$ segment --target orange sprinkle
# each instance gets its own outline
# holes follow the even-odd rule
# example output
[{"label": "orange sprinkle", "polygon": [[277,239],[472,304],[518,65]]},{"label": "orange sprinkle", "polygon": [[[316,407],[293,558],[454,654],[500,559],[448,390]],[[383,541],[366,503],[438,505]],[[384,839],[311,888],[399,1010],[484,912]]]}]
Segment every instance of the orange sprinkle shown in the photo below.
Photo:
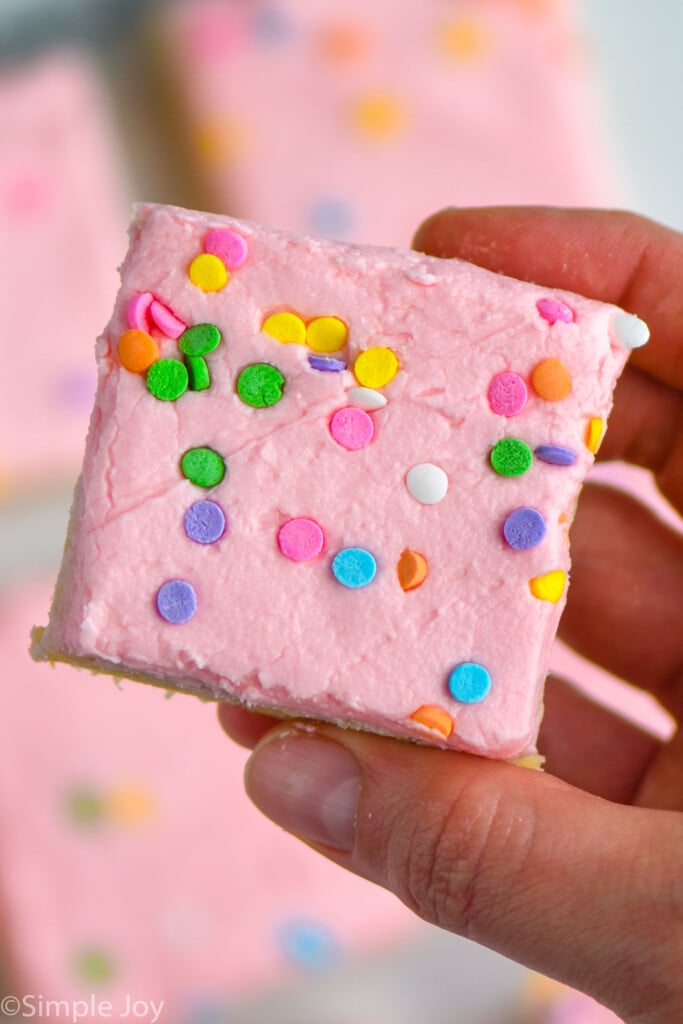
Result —
[{"label": "orange sprinkle", "polygon": [[417,552],[407,549],[402,552],[397,567],[398,580],[401,587],[404,591],[408,591],[416,589],[423,583],[427,576],[428,570],[428,564],[424,556]]},{"label": "orange sprinkle", "polygon": [[413,722],[430,730],[438,732],[446,739],[450,737],[454,729],[454,722],[450,715],[441,707],[433,705],[423,705],[413,712],[410,717]]},{"label": "orange sprinkle", "polygon": [[350,23],[330,26],[323,34],[321,38],[322,49],[324,54],[330,61],[340,64],[347,64],[354,63],[368,56],[370,49],[370,41],[362,26]]},{"label": "orange sprinkle", "polygon": [[146,332],[136,329],[129,329],[121,337],[118,344],[118,356],[123,367],[130,372],[142,374],[147,372],[150,367],[159,357],[159,349],[155,340]]},{"label": "orange sprinkle", "polygon": [[570,373],[561,361],[554,358],[549,358],[540,362],[533,371],[532,378],[532,385],[537,394],[546,401],[552,402],[564,400],[570,393],[572,385]]}]

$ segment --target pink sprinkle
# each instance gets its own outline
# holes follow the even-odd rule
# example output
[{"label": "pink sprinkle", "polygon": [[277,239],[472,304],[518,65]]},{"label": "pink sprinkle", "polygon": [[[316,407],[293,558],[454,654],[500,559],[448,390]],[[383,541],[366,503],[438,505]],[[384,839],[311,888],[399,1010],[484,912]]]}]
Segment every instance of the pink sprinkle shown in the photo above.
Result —
[{"label": "pink sprinkle", "polygon": [[154,300],[154,296],[148,292],[134,294],[129,301],[127,307],[127,317],[130,328],[140,330],[149,333],[151,326],[149,317],[150,313],[150,308]]},{"label": "pink sprinkle", "polygon": [[527,401],[527,387],[521,376],[513,372],[503,372],[493,377],[488,390],[488,399],[491,410],[496,414],[508,417],[515,416],[523,410]]},{"label": "pink sprinkle", "polygon": [[358,450],[363,448],[372,440],[374,433],[374,425],[373,421],[367,412],[355,407],[346,407],[334,413],[329,426],[330,432],[335,441],[347,450]]},{"label": "pink sprinkle", "polygon": [[559,321],[565,323],[571,323],[575,320],[575,315],[572,309],[562,301],[555,299],[545,298],[539,300],[536,305],[539,313],[551,326]]},{"label": "pink sprinkle", "polygon": [[168,337],[175,340],[186,330],[187,325],[179,318],[167,307],[157,300],[154,300],[151,305],[150,312],[153,321],[160,331]]},{"label": "pink sprinkle", "polygon": [[246,240],[240,235],[229,229],[215,229],[209,231],[205,239],[204,248],[206,253],[216,256],[223,262],[228,270],[236,270],[247,260],[248,248]]},{"label": "pink sprinkle", "polygon": [[318,523],[311,519],[303,517],[298,517],[290,520],[281,527],[278,533],[278,545],[282,554],[291,560],[297,562],[309,560],[320,554],[324,545],[324,534]]}]

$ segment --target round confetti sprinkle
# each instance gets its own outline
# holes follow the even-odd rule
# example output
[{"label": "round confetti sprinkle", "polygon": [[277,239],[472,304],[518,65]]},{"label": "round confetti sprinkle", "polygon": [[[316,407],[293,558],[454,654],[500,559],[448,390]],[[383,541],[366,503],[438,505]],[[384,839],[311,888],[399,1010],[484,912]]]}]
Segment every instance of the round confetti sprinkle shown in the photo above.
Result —
[{"label": "round confetti sprinkle", "polygon": [[511,477],[521,476],[529,470],[533,461],[532,449],[523,441],[512,438],[506,438],[501,440],[495,445],[490,454],[491,465],[495,472],[502,476]]},{"label": "round confetti sprinkle", "polygon": [[425,580],[428,574],[428,563],[423,555],[413,550],[406,549],[401,554],[397,566],[398,581],[403,591],[410,591],[419,588]]},{"label": "round confetti sprinkle", "polygon": [[155,340],[145,331],[133,328],[123,333],[119,341],[117,350],[119,359],[123,367],[130,372],[140,374],[146,373],[149,369],[159,358],[159,349]]},{"label": "round confetti sprinkle", "polygon": [[400,134],[406,125],[406,112],[397,99],[390,95],[384,94],[372,94],[364,97],[355,103],[352,112],[352,118],[357,131],[367,138],[381,141],[393,138]]},{"label": "round confetti sprinkle", "polygon": [[183,363],[175,359],[160,359],[151,365],[147,373],[146,381],[148,390],[158,399],[164,401],[174,401],[181,397],[187,390],[189,386],[189,380],[187,368]]},{"label": "round confetti sprinkle", "polygon": [[535,454],[538,459],[548,464],[566,467],[574,465],[577,458],[577,453],[571,449],[562,446],[552,445],[540,445],[535,450]]},{"label": "round confetti sprinkle", "polygon": [[347,364],[341,360],[335,359],[330,357],[316,356],[308,356],[309,365],[314,369],[324,372],[341,372],[347,369]]},{"label": "round confetti sprinkle", "polygon": [[487,397],[491,409],[494,413],[507,417],[515,416],[523,410],[527,402],[527,387],[521,376],[513,372],[507,371],[496,375],[490,383]]},{"label": "round confetti sprinkle", "polygon": [[114,961],[108,953],[100,949],[92,948],[83,950],[77,954],[74,965],[77,975],[82,979],[89,982],[102,983],[110,981],[115,974]]},{"label": "round confetti sprinkle", "polygon": [[560,300],[549,298],[543,298],[536,303],[536,307],[541,317],[553,326],[556,322],[571,323],[575,321],[575,315],[573,311],[567,304]]},{"label": "round confetti sprinkle", "polygon": [[533,371],[532,382],[534,389],[541,398],[548,402],[560,401],[566,398],[571,390],[571,378],[569,372],[562,362],[554,358],[549,358],[540,362]]},{"label": "round confetti sprinkle", "polygon": [[281,312],[270,315],[263,323],[262,330],[283,344],[306,344],[306,327],[303,320],[296,314],[289,312]]},{"label": "round confetti sprinkle", "polygon": [[323,316],[312,320],[308,325],[306,331],[306,341],[310,348],[319,353],[332,353],[337,352],[344,348],[348,339],[348,329],[346,324],[337,317]]},{"label": "round confetti sprinkle", "polygon": [[156,606],[159,614],[166,622],[177,625],[186,623],[192,619],[197,609],[197,600],[195,591],[191,584],[183,580],[176,579],[168,581],[161,586],[156,595]]},{"label": "round confetti sprinkle", "polygon": [[185,330],[186,324],[167,307],[157,300],[154,300],[150,307],[150,314],[154,323],[162,333],[173,340],[177,340]]},{"label": "round confetti sprinkle", "polygon": [[379,391],[365,387],[352,387],[347,392],[347,396],[349,403],[357,407],[372,411],[384,408],[387,404],[387,398]]},{"label": "round confetti sprinkle", "polygon": [[349,237],[354,226],[355,218],[352,207],[343,200],[330,199],[321,201],[314,205],[310,213],[310,220],[311,228],[315,234],[321,235],[335,239],[345,239]]},{"label": "round confetti sprinkle", "polygon": [[127,318],[130,328],[146,332],[149,332],[151,324],[149,315],[151,306],[155,300],[153,294],[148,292],[134,294],[128,302],[126,309],[127,314]]},{"label": "round confetti sprinkle", "polygon": [[197,486],[207,489],[216,486],[222,482],[226,473],[226,465],[222,456],[214,450],[208,447],[198,447],[188,450],[182,457],[180,465],[184,477]]},{"label": "round confetti sprinkle", "polygon": [[592,454],[596,454],[599,448],[605,433],[605,423],[600,417],[594,417],[590,419],[587,427],[585,440],[586,446]]},{"label": "round confetti sprinkle", "polygon": [[441,707],[434,705],[423,705],[411,714],[410,719],[417,724],[430,731],[439,733],[444,739],[448,739],[454,731],[454,722],[452,717]]},{"label": "round confetti sprinkle", "polygon": [[339,959],[339,950],[333,934],[329,928],[322,923],[306,920],[292,920],[285,923],[279,930],[279,942],[287,958],[299,967],[310,970],[318,970],[329,967]]},{"label": "round confetti sprinkle", "polygon": [[542,542],[546,534],[546,525],[543,516],[535,508],[523,507],[512,512],[505,521],[503,528],[503,534],[506,541],[514,550],[523,551],[532,549]]},{"label": "round confetti sprinkle", "polygon": [[248,255],[248,246],[245,238],[234,231],[229,229],[213,229],[207,233],[204,244],[205,252],[217,257],[229,271],[237,270],[245,263]]},{"label": "round confetti sprinkle", "polygon": [[317,522],[309,518],[303,517],[297,517],[288,521],[281,526],[278,532],[277,539],[279,548],[283,555],[295,562],[306,561],[316,557],[322,552],[324,544],[324,535],[323,531]]},{"label": "round confetti sprinkle", "polygon": [[112,789],[105,798],[105,808],[107,816],[113,821],[120,825],[128,827],[137,827],[147,823],[153,818],[153,811],[154,801],[149,791],[143,787],[138,785],[124,784]]},{"label": "round confetti sprinkle", "polygon": [[448,57],[456,60],[469,62],[477,60],[485,56],[491,46],[491,41],[484,29],[483,25],[472,19],[465,18],[446,23],[441,29],[439,35],[439,46]]},{"label": "round confetti sprinkle", "polygon": [[285,381],[284,377],[276,367],[265,363],[256,363],[248,366],[241,372],[237,380],[237,393],[244,403],[254,408],[265,408],[275,405],[281,400]]},{"label": "round confetti sprinkle", "polygon": [[188,538],[200,544],[206,545],[216,543],[224,535],[226,528],[226,517],[220,505],[213,501],[203,500],[195,503],[187,509],[183,521],[184,529]]},{"label": "round confetti sprinkle", "polygon": [[190,265],[189,276],[192,283],[204,292],[217,292],[222,290],[228,282],[229,274],[223,262],[217,257],[209,253],[203,253],[196,257]]},{"label": "round confetti sprinkle", "polygon": [[342,585],[350,589],[360,589],[370,584],[375,577],[377,570],[376,560],[372,554],[366,549],[355,547],[341,549],[335,556],[332,563],[332,572],[337,581]]},{"label": "round confetti sprinkle", "polygon": [[372,40],[367,30],[360,24],[350,22],[329,25],[321,34],[320,41],[321,49],[325,57],[332,62],[346,65],[357,62],[368,56],[371,49]]},{"label": "round confetti sprinkle", "polygon": [[564,594],[567,578],[567,574],[562,570],[554,570],[541,576],[533,578],[529,582],[530,589],[532,594],[535,598],[557,604]]},{"label": "round confetti sprinkle", "polygon": [[374,434],[374,425],[372,419],[366,411],[350,406],[339,410],[332,416],[329,426],[331,436],[342,447],[350,451],[360,450],[369,444]]},{"label": "round confetti sprinkle", "polygon": [[365,350],[358,355],[354,364],[354,373],[359,383],[368,388],[380,388],[392,381],[398,371],[399,365],[398,360],[394,352],[388,348],[377,346]]},{"label": "round confetti sprinkle", "polygon": [[460,703],[469,704],[479,703],[489,695],[492,683],[491,676],[485,667],[475,662],[463,662],[456,666],[449,675],[448,682],[448,689],[454,699]]},{"label": "round confetti sprinkle", "polygon": [[191,356],[203,356],[215,350],[221,342],[221,332],[214,324],[198,324],[184,330],[179,339],[179,348],[185,354]]},{"label": "round confetti sprinkle", "polygon": [[289,41],[296,35],[297,26],[290,13],[282,7],[273,5],[267,6],[252,15],[252,31],[255,37],[262,43],[273,45],[281,45]]},{"label": "round confetti sprinkle", "polygon": [[621,312],[613,316],[610,324],[612,332],[618,343],[624,348],[631,350],[641,347],[646,344],[650,336],[648,325],[638,317],[632,314]]},{"label": "round confetti sprinkle", "polygon": [[100,823],[103,816],[103,807],[101,798],[95,793],[89,790],[79,789],[67,794],[66,807],[69,817],[82,826],[92,826]]},{"label": "round confetti sprinkle", "polygon": [[406,485],[411,496],[421,504],[430,505],[440,502],[447,494],[449,483],[448,478],[444,470],[440,467],[430,463],[423,463],[412,467],[406,475]]}]

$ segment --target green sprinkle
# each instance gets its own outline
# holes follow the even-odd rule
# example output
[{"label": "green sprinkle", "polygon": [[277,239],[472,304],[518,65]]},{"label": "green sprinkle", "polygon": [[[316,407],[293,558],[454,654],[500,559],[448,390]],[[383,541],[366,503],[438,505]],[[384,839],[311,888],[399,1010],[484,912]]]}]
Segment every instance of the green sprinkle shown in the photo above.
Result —
[{"label": "green sprinkle", "polygon": [[180,465],[184,477],[197,486],[208,488],[218,485],[224,479],[226,472],[225,462],[221,455],[209,447],[197,447],[189,450],[182,456]]},{"label": "green sprinkle", "polygon": [[186,329],[180,337],[178,343],[181,351],[188,356],[203,356],[215,350],[221,342],[221,333],[215,325],[209,324],[198,324]]},{"label": "green sprinkle", "polygon": [[208,366],[206,360],[201,356],[194,356],[188,355],[186,358],[186,364],[188,372],[190,390],[195,391],[200,391],[207,390],[210,386],[211,381]]},{"label": "green sprinkle", "polygon": [[189,383],[188,371],[183,363],[179,360],[167,358],[156,361],[148,370],[146,381],[148,389],[157,399],[164,401],[175,401],[187,391]]},{"label": "green sprinkle", "polygon": [[66,796],[66,809],[70,818],[79,825],[86,826],[96,825],[100,823],[103,815],[102,801],[94,792],[86,790],[74,790]]},{"label": "green sprinkle", "polygon": [[76,973],[84,980],[97,983],[103,983],[108,981],[116,974],[112,958],[104,951],[96,948],[81,950],[75,959]]},{"label": "green sprinkle", "polygon": [[497,443],[492,450],[490,456],[491,465],[495,472],[503,476],[510,477],[520,476],[527,472],[533,463],[533,454],[531,449],[525,442],[511,438],[505,438]]},{"label": "green sprinkle", "polygon": [[241,372],[237,380],[237,391],[239,396],[244,403],[255,408],[265,408],[275,405],[281,400],[285,379],[278,369],[270,364],[262,363],[256,363],[248,366]]}]

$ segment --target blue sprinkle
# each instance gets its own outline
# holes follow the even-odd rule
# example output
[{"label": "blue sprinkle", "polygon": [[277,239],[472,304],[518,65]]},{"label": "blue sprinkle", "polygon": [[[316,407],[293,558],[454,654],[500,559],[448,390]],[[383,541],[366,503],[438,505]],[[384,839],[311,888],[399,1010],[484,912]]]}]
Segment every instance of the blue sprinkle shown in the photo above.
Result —
[{"label": "blue sprinkle", "polygon": [[505,521],[503,528],[503,534],[506,541],[514,550],[523,551],[532,549],[542,542],[546,534],[546,525],[543,516],[536,510],[532,508],[521,508],[512,512]]},{"label": "blue sprinkle", "polygon": [[187,509],[183,521],[185,532],[190,539],[200,544],[212,544],[218,541],[223,535],[226,529],[226,517],[220,505],[213,501],[203,500],[195,503]]},{"label": "blue sprinkle", "polygon": [[191,584],[185,581],[177,579],[168,581],[161,586],[156,597],[156,605],[159,615],[167,622],[174,625],[187,623],[194,615],[197,609],[197,600],[195,591]]},{"label": "blue sprinkle", "polygon": [[311,229],[316,233],[332,239],[348,239],[354,227],[356,218],[350,205],[346,201],[339,199],[328,199],[319,202],[313,206],[310,212],[310,219]]},{"label": "blue sprinkle", "polygon": [[339,960],[340,952],[331,930],[324,924],[304,919],[293,919],[286,922],[278,931],[279,943],[287,958],[297,966],[309,970],[319,970],[327,968]]},{"label": "blue sprinkle", "polygon": [[449,675],[448,688],[453,698],[461,703],[470,704],[481,702],[489,695],[492,683],[490,674],[485,667],[475,662],[463,662],[456,666]]},{"label": "blue sprinkle", "polygon": [[279,6],[272,5],[264,8],[253,16],[252,29],[255,38],[262,43],[268,45],[277,45],[289,42],[296,34],[296,26],[289,13]]},{"label": "blue sprinkle", "polygon": [[566,467],[574,465],[577,458],[577,453],[571,449],[565,447],[552,445],[540,445],[535,449],[535,454],[540,460],[549,464]]},{"label": "blue sprinkle", "polygon": [[332,573],[340,584],[350,589],[360,589],[370,584],[375,577],[377,570],[376,561],[372,554],[363,548],[347,548],[339,550],[332,563]]},{"label": "blue sprinkle", "polygon": [[314,369],[325,372],[340,372],[347,369],[347,363],[330,357],[314,356],[308,356],[309,365]]}]

